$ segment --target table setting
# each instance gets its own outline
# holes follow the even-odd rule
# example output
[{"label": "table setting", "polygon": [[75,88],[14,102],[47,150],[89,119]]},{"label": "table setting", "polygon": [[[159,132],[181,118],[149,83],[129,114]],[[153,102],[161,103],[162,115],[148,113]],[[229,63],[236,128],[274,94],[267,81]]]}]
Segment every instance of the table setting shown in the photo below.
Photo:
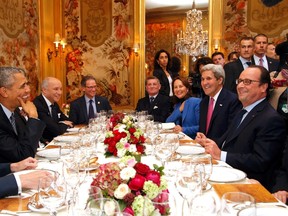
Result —
[{"label": "table setting", "polygon": [[[38,160],[38,169],[50,170],[55,176],[52,182],[39,183],[38,190],[24,191],[22,195],[0,199],[0,215],[60,215],[103,215],[142,215],[146,216],[163,215],[209,215],[213,216],[236,215],[244,216],[249,215],[269,215],[273,210],[281,215],[288,215],[288,207],[276,199],[260,184],[251,184],[244,172],[233,168],[223,161],[212,160],[211,156],[205,153],[205,149],[191,138],[182,133],[177,134],[170,131],[172,124],[155,123],[151,117],[145,118],[145,114],[132,114],[116,113],[108,117],[102,115],[90,121],[89,125],[76,127],[63,135],[56,137],[45,147],[38,149],[36,156]],[[252,198],[242,204],[234,204],[238,208],[229,207],[228,202],[229,193],[235,193],[233,199],[243,202],[242,198],[234,198],[241,193]],[[139,121],[137,116],[141,116]]]}]

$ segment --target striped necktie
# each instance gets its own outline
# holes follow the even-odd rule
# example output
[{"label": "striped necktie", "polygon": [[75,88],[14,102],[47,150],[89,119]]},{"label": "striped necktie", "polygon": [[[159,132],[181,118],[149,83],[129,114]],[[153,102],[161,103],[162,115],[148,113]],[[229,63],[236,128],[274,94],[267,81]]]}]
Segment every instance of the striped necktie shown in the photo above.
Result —
[{"label": "striped necktie", "polygon": [[10,117],[10,121],[12,126],[15,133],[18,134],[17,132],[15,118],[14,113],[12,113]]}]

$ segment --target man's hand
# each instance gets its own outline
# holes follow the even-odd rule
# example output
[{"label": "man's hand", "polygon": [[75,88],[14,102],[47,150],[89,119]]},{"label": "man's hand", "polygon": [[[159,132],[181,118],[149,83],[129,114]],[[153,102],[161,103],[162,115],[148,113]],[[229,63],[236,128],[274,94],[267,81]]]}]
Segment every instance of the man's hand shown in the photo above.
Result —
[{"label": "man's hand", "polygon": [[73,122],[66,120],[65,121],[61,121],[61,123],[63,123],[67,125],[72,128],[74,126],[73,123]]},{"label": "man's hand", "polygon": [[22,98],[19,97],[17,98],[19,102],[20,103],[22,108],[25,113],[27,113],[28,117],[31,118],[38,118],[37,108],[36,107],[33,103],[34,102],[29,101],[25,101],[25,103]]},{"label": "man's hand", "polygon": [[211,155],[213,159],[218,160],[220,160],[221,155],[221,151],[216,143],[212,140],[208,138],[205,141],[204,145],[202,146],[205,148],[205,152]]},{"label": "man's hand", "polygon": [[279,200],[284,203],[286,203],[288,196],[288,192],[286,191],[279,191],[275,193],[273,193],[273,196]]},{"label": "man's hand", "polygon": [[195,139],[195,141],[204,147],[205,142],[207,138],[203,133],[199,132],[197,132]]},{"label": "man's hand", "polygon": [[36,189],[38,188],[39,180],[44,178],[45,179],[52,179],[53,177],[52,173],[47,171],[42,170],[38,170],[25,174],[19,175],[20,180],[22,185],[22,188],[27,189]]},{"label": "man's hand", "polygon": [[11,172],[17,172],[22,170],[33,169],[37,167],[37,160],[31,157],[29,157],[19,162],[10,164],[10,168]]}]

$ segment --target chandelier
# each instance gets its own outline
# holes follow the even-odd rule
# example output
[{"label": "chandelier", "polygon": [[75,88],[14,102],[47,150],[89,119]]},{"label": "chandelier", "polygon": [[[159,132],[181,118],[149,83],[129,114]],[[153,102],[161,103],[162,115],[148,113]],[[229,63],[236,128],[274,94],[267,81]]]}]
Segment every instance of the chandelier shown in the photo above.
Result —
[{"label": "chandelier", "polygon": [[193,61],[195,61],[197,56],[204,55],[205,57],[208,53],[208,33],[207,31],[203,31],[203,27],[201,23],[202,17],[202,13],[201,11],[196,9],[195,6],[195,0],[193,0],[192,10],[187,11],[187,19],[186,17],[187,22],[186,29],[184,33],[180,32],[180,36],[178,33],[177,36],[177,40],[175,44],[176,46],[176,53],[181,54],[185,54],[191,56],[193,56]]}]

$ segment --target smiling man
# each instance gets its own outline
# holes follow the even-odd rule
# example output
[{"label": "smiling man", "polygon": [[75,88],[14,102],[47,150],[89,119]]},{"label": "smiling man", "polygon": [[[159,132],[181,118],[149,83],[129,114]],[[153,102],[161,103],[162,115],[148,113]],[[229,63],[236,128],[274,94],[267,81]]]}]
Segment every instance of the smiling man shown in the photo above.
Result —
[{"label": "smiling man", "polygon": [[258,66],[250,66],[242,72],[237,82],[238,97],[244,107],[235,117],[226,133],[220,138],[217,144],[212,140],[208,138],[202,133],[198,133],[196,139],[214,159],[225,161],[230,165],[245,172],[248,178],[252,178],[257,180],[269,190],[271,190],[275,171],[280,166],[282,153],[284,149],[284,144],[286,137],[286,131],[284,121],[281,117],[268,102],[267,98],[269,98],[270,76],[268,71],[264,67]]},{"label": "smiling man", "polygon": [[[36,108],[33,103],[29,101],[30,97],[30,89],[25,73],[22,69],[11,67],[0,67],[0,162],[17,162],[30,156],[34,157],[38,147],[39,141],[42,135],[45,125],[43,122],[38,119],[38,114]],[[20,114],[16,110],[20,105],[26,113],[28,118],[26,123],[22,122]]]},{"label": "smiling man", "polygon": [[145,84],[148,95],[143,98],[139,99],[137,104],[136,111],[148,111],[148,114],[154,116],[154,121],[161,122],[165,122],[165,121],[169,114],[170,108],[170,99],[168,96],[160,94],[159,92],[161,88],[161,86],[160,82],[158,78],[153,76],[151,76],[146,78]]},{"label": "smiling man", "polygon": [[60,109],[57,103],[60,99],[62,95],[62,85],[61,81],[56,78],[52,77],[48,77],[43,80],[41,87],[42,94],[36,97],[33,102],[37,108],[38,113],[41,120],[46,123],[46,127],[43,133],[43,138],[50,141],[55,137],[62,134],[66,131],[68,127],[73,127],[73,123],[70,121],[68,121],[68,117],[66,117]]},{"label": "smiling man", "polygon": [[236,112],[240,110],[242,106],[240,102],[237,98],[237,95],[223,88],[223,86],[225,79],[225,73],[223,68],[221,65],[209,64],[203,67],[200,72],[201,74],[201,86],[204,91],[206,96],[202,100],[200,104],[200,113],[199,132],[204,133],[207,137],[216,141],[226,132],[231,122],[234,117]]},{"label": "smiling man", "polygon": [[107,99],[101,96],[97,96],[96,94],[97,86],[96,79],[91,75],[87,75],[82,78],[81,83],[82,90],[85,94],[83,96],[71,102],[70,109],[69,118],[75,125],[78,124],[87,124],[89,123],[89,119],[94,118],[95,118],[100,111],[107,111],[112,110],[112,109]]}]

